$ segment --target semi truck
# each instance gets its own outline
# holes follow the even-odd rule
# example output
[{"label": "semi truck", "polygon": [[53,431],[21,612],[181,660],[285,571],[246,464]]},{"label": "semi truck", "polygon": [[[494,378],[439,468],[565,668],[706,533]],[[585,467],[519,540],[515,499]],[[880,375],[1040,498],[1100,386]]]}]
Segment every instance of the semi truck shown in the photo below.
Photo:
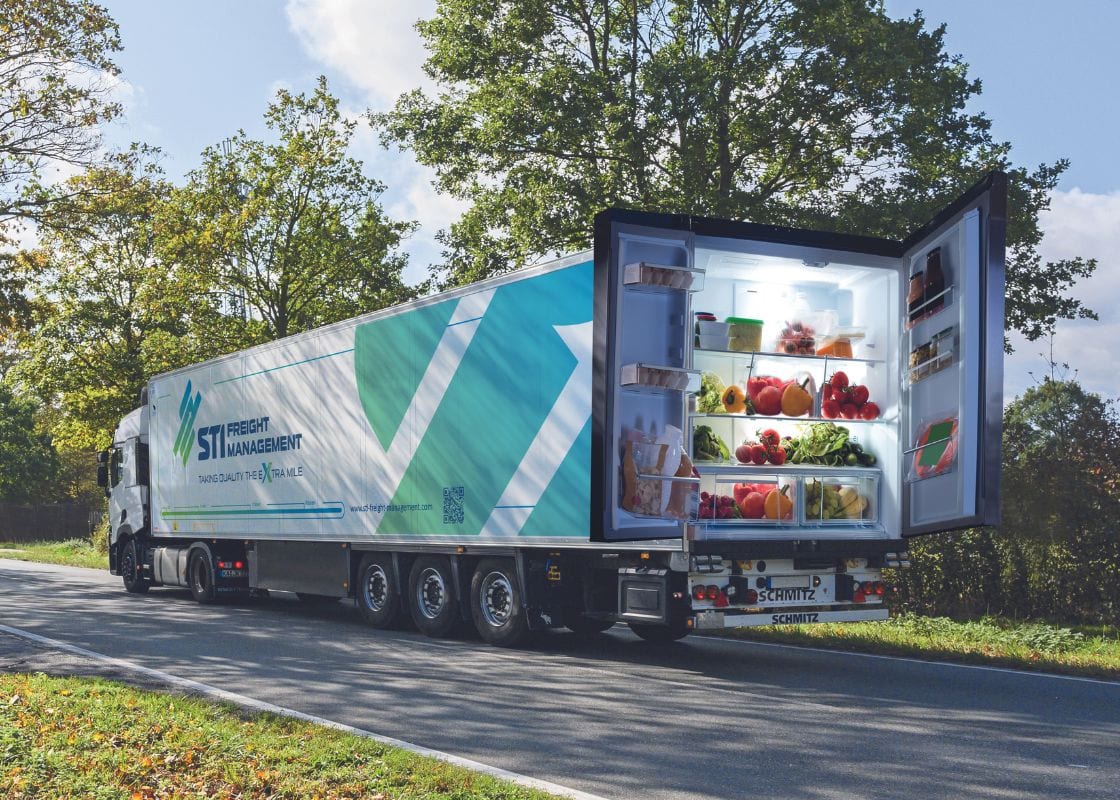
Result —
[{"label": "semi truck", "polygon": [[884,569],[906,567],[908,537],[999,522],[1006,177],[995,171],[904,240],[612,208],[594,217],[593,249],[154,376],[100,458],[99,477],[109,497],[111,570],[132,594],[157,586],[186,587],[199,603],[264,590],[293,592],[309,603],[351,598],[369,625],[386,629],[411,619],[422,633],[439,637],[472,623],[490,644],[512,646],[533,630],[561,627],[590,634],[623,622],[646,641],[673,641],[697,630],[772,624],[886,619]]}]

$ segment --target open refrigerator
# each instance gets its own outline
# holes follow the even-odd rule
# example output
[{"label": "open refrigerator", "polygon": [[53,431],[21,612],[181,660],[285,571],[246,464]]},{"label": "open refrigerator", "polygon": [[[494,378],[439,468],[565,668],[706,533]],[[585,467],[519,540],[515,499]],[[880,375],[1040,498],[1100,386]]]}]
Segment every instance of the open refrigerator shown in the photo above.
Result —
[{"label": "open refrigerator", "polygon": [[998,522],[1002,402],[1005,175],[989,174],[961,198],[902,241],[692,217],[612,211],[596,219],[596,319],[608,321],[595,343],[595,380],[605,411],[596,422],[594,443],[603,458],[602,539],[614,540],[680,537],[698,541],[897,540],[905,536]]}]

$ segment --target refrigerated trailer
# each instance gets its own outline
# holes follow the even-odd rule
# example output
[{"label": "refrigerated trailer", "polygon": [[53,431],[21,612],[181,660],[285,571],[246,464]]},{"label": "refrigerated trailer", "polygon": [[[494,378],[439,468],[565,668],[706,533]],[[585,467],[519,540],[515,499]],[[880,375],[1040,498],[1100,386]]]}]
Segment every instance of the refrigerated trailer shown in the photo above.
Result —
[{"label": "refrigerated trailer", "polygon": [[[907,537],[999,522],[1006,176],[994,172],[904,241],[680,215],[609,209],[594,218],[594,249],[156,376],[117,430],[100,472],[110,498],[110,568],[134,594],[158,585],[187,587],[199,603],[260,590],[288,591],[311,603],[351,597],[370,625],[389,628],[410,617],[423,633],[439,637],[471,621],[489,643],[512,644],[530,630],[560,626],[591,633],[623,621],[645,640],[675,640],[694,630],[765,624],[886,619],[883,568],[906,566]],[[840,453],[795,452],[821,425],[847,441]],[[737,445],[773,436],[788,458],[753,459]],[[754,395],[766,383],[783,393],[781,412]],[[786,387],[802,387],[809,407],[783,405]]]}]

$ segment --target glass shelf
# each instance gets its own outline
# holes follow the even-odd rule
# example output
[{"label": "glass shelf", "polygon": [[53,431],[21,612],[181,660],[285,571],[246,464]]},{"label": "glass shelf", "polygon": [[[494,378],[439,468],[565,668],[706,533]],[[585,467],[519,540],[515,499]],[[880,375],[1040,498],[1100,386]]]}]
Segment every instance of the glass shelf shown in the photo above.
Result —
[{"label": "glass shelf", "polygon": [[884,359],[852,358],[846,358],[829,355],[825,356],[756,351],[738,351],[705,349],[694,347],[693,351],[694,355],[712,355],[718,357],[732,357],[744,359],[787,359],[813,363],[841,362],[846,363],[858,363],[874,365],[883,364]]},{"label": "glass shelf", "polygon": [[892,418],[881,416],[872,420],[839,418],[831,419],[820,417],[791,417],[780,415],[756,415],[724,413],[709,413],[696,412],[688,414],[690,419],[705,418],[743,420],[756,420],[778,422],[791,422],[812,423],[831,422],[838,425],[856,424],[860,425],[893,422]]},{"label": "glass shelf", "polygon": [[620,374],[620,386],[625,391],[648,393],[681,392],[695,393],[700,388],[700,371],[667,366],[641,363],[623,365]]}]

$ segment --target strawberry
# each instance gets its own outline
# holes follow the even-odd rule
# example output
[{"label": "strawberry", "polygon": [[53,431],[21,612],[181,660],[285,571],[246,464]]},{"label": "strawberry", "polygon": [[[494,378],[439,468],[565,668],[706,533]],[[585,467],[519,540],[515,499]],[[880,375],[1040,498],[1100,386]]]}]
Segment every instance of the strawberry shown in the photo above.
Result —
[{"label": "strawberry", "polygon": [[839,417],[841,413],[841,405],[836,399],[827,399],[822,404],[822,416],[827,419],[835,419]]},{"label": "strawberry", "polygon": [[846,388],[849,384],[848,376],[843,371],[837,371],[831,376],[830,383],[834,390]]},{"label": "strawberry", "polygon": [[858,406],[861,406],[868,401],[869,395],[869,391],[865,385],[853,385],[850,389],[853,402]]},{"label": "strawberry", "polygon": [[846,403],[840,406],[841,415],[846,419],[855,419],[858,415],[858,409],[853,403]]},{"label": "strawberry", "polygon": [[866,402],[859,411],[860,418],[867,420],[873,420],[879,417],[881,412],[876,403],[872,402]]},{"label": "strawberry", "polygon": [[780,446],[778,446],[769,451],[768,456],[771,464],[776,465],[781,465],[785,463],[787,454],[784,448]]}]

